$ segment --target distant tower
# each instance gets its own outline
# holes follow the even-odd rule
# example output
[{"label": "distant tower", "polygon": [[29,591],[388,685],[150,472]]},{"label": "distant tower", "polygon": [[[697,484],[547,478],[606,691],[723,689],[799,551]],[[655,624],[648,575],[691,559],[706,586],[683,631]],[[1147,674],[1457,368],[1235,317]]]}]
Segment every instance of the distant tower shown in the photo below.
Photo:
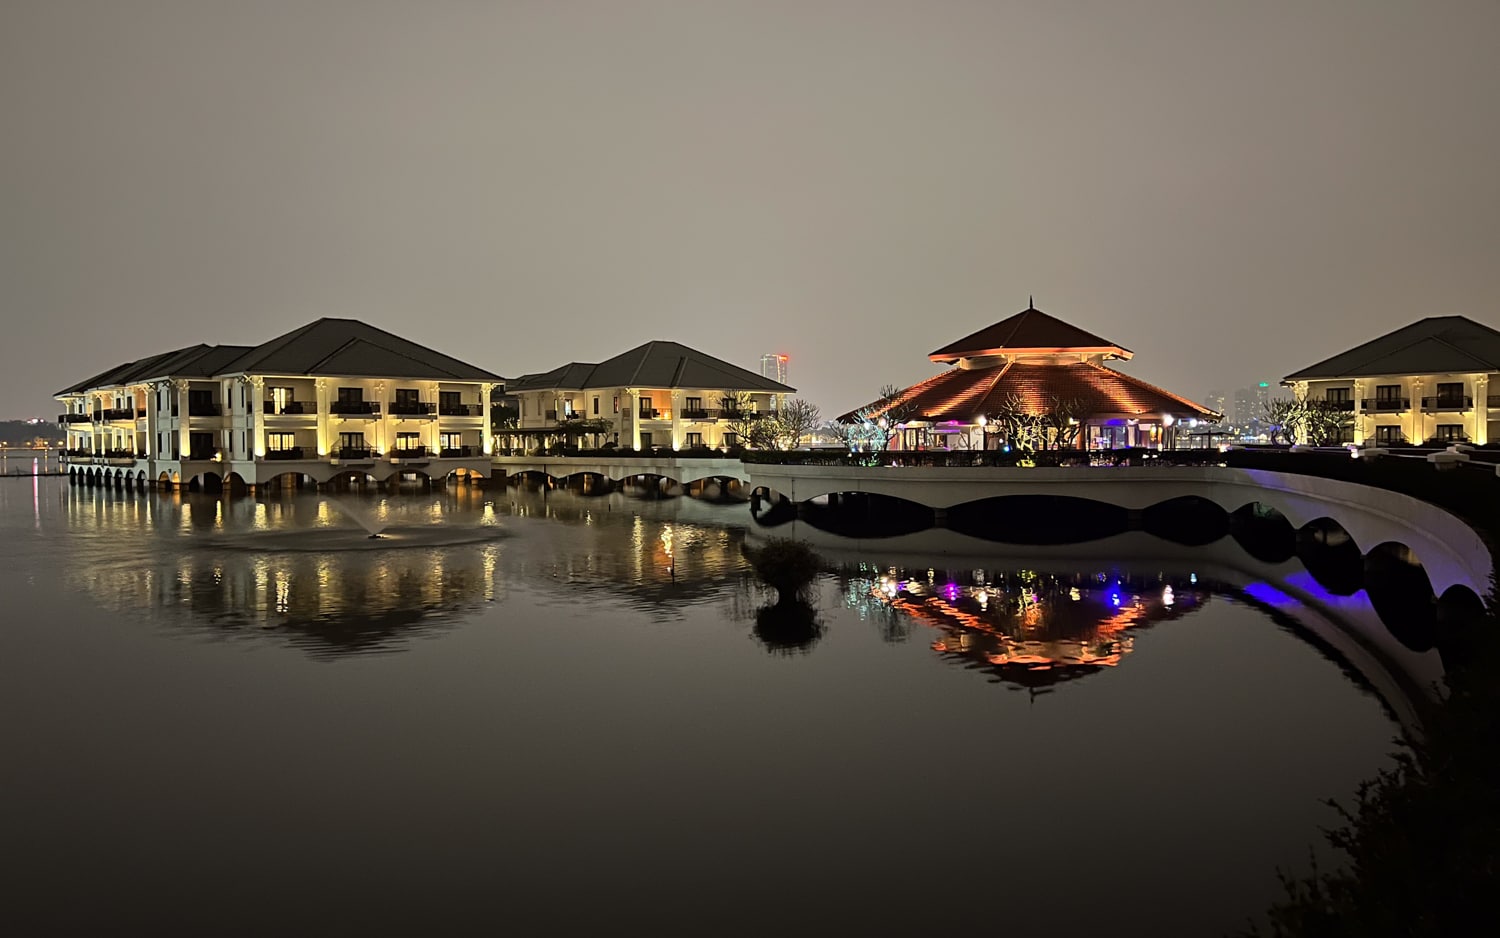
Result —
[{"label": "distant tower", "polygon": [[768,353],[761,357],[760,373],[764,377],[782,384],[787,384],[787,370],[788,356],[782,354]]}]

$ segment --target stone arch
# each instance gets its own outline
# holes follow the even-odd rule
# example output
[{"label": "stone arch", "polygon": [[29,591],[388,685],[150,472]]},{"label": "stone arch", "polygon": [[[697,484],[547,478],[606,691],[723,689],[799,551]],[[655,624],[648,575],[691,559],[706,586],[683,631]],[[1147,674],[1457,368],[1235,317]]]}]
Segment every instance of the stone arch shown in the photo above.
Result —
[{"label": "stone arch", "polygon": [[860,492],[832,493],[795,505],[795,516],[817,529],[847,537],[870,538],[898,536],[928,529],[937,522],[936,510],[917,502],[890,495]]},{"label": "stone arch", "polygon": [[236,471],[232,471],[223,478],[223,491],[232,496],[241,496],[247,493],[248,488],[248,484],[244,478]]}]

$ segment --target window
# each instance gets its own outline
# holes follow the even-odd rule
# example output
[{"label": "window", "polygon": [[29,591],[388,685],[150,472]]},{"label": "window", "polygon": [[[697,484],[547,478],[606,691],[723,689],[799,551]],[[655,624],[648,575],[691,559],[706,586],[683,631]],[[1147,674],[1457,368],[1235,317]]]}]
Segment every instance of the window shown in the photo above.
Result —
[{"label": "window", "polygon": [[640,449],[651,449],[653,445],[652,438],[652,434],[648,432],[644,432],[640,434]]},{"label": "window", "polygon": [[702,409],[702,401],[701,397],[687,397],[685,400],[685,409],[693,411],[697,411]]},{"label": "window", "polygon": [[727,447],[732,447],[738,445],[738,435],[733,432],[727,432],[723,434],[723,445]]},{"label": "window", "polygon": [[461,392],[455,391],[439,391],[439,401],[440,407],[446,410],[451,409],[458,409],[461,405]]},{"label": "window", "polygon": [[1436,428],[1435,439],[1442,442],[1458,442],[1466,439],[1462,424],[1439,424]]},{"label": "window", "polygon": [[1391,425],[1385,425],[1376,427],[1376,442],[1379,444],[1396,444],[1404,442],[1404,437],[1399,426]]},{"label": "window", "polygon": [[1351,390],[1348,388],[1330,388],[1325,390],[1325,400],[1331,402],[1346,402],[1350,400]]},{"label": "window", "polygon": [[363,389],[356,387],[340,387],[338,390],[338,402],[342,404],[363,403]]},{"label": "window", "polygon": [[289,408],[295,401],[293,387],[273,387],[269,388],[273,414],[282,414],[292,412]]},{"label": "window", "polygon": [[1385,401],[1398,400],[1400,393],[1400,385],[1378,385],[1376,388],[1376,401]]},{"label": "window", "polygon": [[592,414],[596,416],[599,414],[600,410],[599,396],[594,396],[592,400]]},{"label": "window", "polygon": [[648,396],[643,396],[639,398],[639,416],[643,418],[649,418],[655,415],[652,406],[652,398]]},{"label": "window", "polygon": [[416,432],[398,432],[396,435],[395,447],[398,452],[406,452],[417,451],[421,449],[420,438],[420,433]]},{"label": "window", "polygon": [[1441,408],[1461,408],[1464,404],[1464,386],[1462,382],[1443,382],[1436,385],[1436,405]]},{"label": "window", "polygon": [[268,452],[282,452],[289,451],[294,448],[294,434],[287,432],[270,432],[266,433],[267,448]]},{"label": "window", "polygon": [[214,434],[209,432],[194,432],[189,434],[189,459],[197,459],[202,460],[211,459],[215,451]]},{"label": "window", "polygon": [[704,446],[702,433],[692,432],[686,433],[686,445],[690,448]]},{"label": "window", "polygon": [[454,450],[458,449],[463,445],[462,440],[462,433],[456,432],[445,432],[439,434],[440,440],[440,448],[443,450]]}]

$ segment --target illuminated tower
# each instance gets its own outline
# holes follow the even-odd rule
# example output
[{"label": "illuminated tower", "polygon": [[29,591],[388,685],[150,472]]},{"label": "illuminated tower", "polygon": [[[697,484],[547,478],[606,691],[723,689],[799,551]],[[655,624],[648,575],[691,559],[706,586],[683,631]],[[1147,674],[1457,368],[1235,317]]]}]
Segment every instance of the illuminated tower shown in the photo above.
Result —
[{"label": "illuminated tower", "polygon": [[782,384],[787,384],[787,370],[788,356],[782,354],[768,353],[761,356],[760,374],[764,377]]}]

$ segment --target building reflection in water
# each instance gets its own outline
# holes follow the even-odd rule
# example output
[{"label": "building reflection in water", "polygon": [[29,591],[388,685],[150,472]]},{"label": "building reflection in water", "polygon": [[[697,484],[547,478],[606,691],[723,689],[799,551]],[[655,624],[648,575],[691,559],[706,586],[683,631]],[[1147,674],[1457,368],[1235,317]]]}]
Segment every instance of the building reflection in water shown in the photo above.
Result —
[{"label": "building reflection in water", "polygon": [[1026,570],[1003,572],[980,570],[944,572],[860,564],[843,572],[839,579],[845,606],[880,625],[886,641],[906,641],[915,625],[935,631],[931,647],[947,659],[988,672],[995,681],[1038,691],[1121,664],[1134,649],[1134,634],[1157,622],[1179,618],[1207,604],[1212,592],[1194,576],[1051,573]]}]

